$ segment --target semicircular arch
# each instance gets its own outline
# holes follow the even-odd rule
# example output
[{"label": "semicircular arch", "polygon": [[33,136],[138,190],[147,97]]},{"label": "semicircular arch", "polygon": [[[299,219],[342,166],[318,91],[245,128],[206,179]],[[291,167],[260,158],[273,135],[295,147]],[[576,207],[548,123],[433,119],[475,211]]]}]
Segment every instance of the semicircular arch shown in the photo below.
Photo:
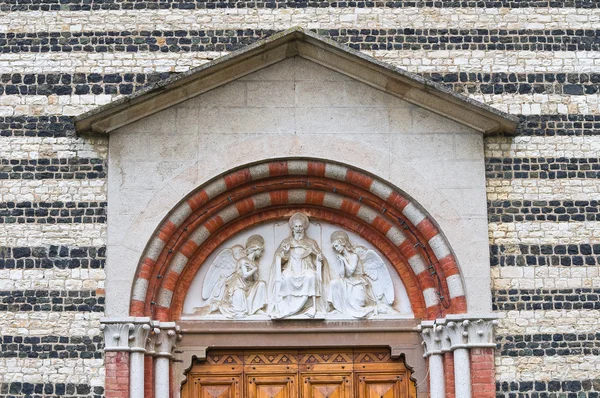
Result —
[{"label": "semicircular arch", "polygon": [[288,160],[270,160],[242,167],[224,174],[192,192],[171,211],[151,238],[142,256],[134,279],[130,311],[131,316],[149,316],[162,321],[179,319],[184,298],[190,282],[208,255],[229,237],[253,225],[277,218],[281,219],[300,209],[315,218],[325,220],[356,232],[376,247],[394,266],[408,291],[415,317],[433,319],[449,313],[462,313],[466,311],[464,288],[458,265],[447,241],[434,222],[413,200],[386,182],[365,172],[343,164],[311,159]]}]

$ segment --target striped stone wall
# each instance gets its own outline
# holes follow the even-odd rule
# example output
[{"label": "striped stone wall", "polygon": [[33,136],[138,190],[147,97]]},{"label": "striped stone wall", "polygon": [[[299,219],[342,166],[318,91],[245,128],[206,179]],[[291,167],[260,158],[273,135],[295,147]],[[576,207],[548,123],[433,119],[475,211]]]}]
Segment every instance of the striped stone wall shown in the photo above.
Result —
[{"label": "striped stone wall", "polygon": [[495,309],[506,314],[498,329],[496,360],[497,397],[600,396],[600,218],[598,206],[600,191],[600,2],[593,0],[525,0],[271,1],[27,0],[0,0],[0,398],[34,396],[101,397],[104,393],[104,361],[98,324],[104,308],[104,279],[107,140],[100,138],[74,138],[72,116],[106,103],[164,77],[190,69],[285,28],[300,25],[390,63],[439,81],[466,95],[522,117],[516,137],[488,137],[485,142],[487,175],[491,264]]}]

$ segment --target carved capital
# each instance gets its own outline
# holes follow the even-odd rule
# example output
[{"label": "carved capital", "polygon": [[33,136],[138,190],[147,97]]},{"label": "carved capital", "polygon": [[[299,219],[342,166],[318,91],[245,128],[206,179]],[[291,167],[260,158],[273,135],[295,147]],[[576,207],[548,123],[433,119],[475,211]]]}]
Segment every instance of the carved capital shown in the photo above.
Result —
[{"label": "carved capital", "polygon": [[452,349],[451,342],[450,338],[448,334],[448,330],[447,326],[444,321],[440,323],[438,320],[438,324],[437,327],[440,332],[441,336],[441,342],[440,340],[441,348],[442,352],[450,352]]},{"label": "carved capital", "polygon": [[160,332],[159,326],[160,322],[156,321],[152,321],[151,323],[151,327],[146,343],[146,354],[152,356],[156,354],[156,352],[155,348],[158,336]]},{"label": "carved capital", "polygon": [[457,348],[478,348],[495,347],[495,327],[498,323],[498,315],[494,314],[483,314],[478,316],[458,315],[448,315],[446,318],[446,324],[448,328],[448,334],[451,340],[453,350]]},{"label": "carved capital", "polygon": [[165,322],[160,324],[159,328],[159,332],[157,335],[155,349],[155,357],[165,357],[171,359],[173,358],[173,352],[177,346],[176,343],[181,340],[181,336],[179,327],[173,322]]},{"label": "carved capital", "polygon": [[129,351],[129,337],[131,329],[134,326],[130,323],[122,322],[116,323],[101,323],[100,328],[104,334],[104,352],[113,351]]},{"label": "carved capital", "polygon": [[425,351],[424,355],[425,357],[436,354],[443,354],[443,341],[445,332],[444,330],[444,326],[431,322],[426,322],[422,323],[419,327],[423,339],[423,343]]},{"label": "carved capital", "polygon": [[124,317],[122,318],[105,318],[101,320],[101,329],[104,333],[105,341],[105,351],[118,351],[145,352],[146,343],[150,329],[150,318],[143,317],[139,318],[133,317]]},{"label": "carved capital", "polygon": [[452,350],[459,348],[468,348],[468,335],[469,337],[468,329],[471,322],[467,319],[460,321],[451,321],[447,322],[446,327],[446,332],[449,339]]},{"label": "carved capital", "polygon": [[145,352],[147,340],[150,332],[151,326],[151,322],[149,318],[135,318],[132,323],[133,327],[130,334],[129,339],[130,350],[133,352]]},{"label": "carved capital", "polygon": [[469,323],[468,332],[468,346],[473,348],[480,347],[480,348],[487,347],[496,348],[495,337],[495,327],[499,322],[495,320],[476,319],[478,320],[473,320]]}]

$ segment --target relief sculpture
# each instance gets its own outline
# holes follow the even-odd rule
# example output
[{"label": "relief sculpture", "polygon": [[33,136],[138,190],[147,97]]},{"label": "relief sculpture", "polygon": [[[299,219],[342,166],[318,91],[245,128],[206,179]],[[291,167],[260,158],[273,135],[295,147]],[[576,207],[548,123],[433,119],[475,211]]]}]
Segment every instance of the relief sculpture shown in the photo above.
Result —
[{"label": "relief sculpture", "polygon": [[289,220],[290,235],[282,239],[274,251],[273,260],[261,267],[269,267],[262,273],[269,278],[267,283],[259,278],[260,261],[265,248],[263,236],[254,235],[249,238],[244,246],[238,245],[223,249],[213,260],[204,279],[202,287],[202,297],[206,304],[196,309],[195,314],[203,316],[219,314],[230,319],[303,319],[340,319],[349,318],[362,319],[398,313],[393,307],[396,300],[393,280],[384,260],[372,249],[352,243],[347,232],[338,230],[331,234],[328,256],[336,255],[332,262],[328,262],[318,242],[307,236],[307,230],[311,225],[307,216],[302,213],[294,213]]},{"label": "relief sculpture", "polygon": [[331,237],[331,243],[337,254],[337,259],[340,265],[341,271],[339,277],[331,281],[328,300],[332,310],[340,314],[345,314],[357,318],[363,318],[380,313],[392,313],[396,311],[390,306],[394,301],[394,288],[392,279],[383,260],[375,251],[361,246],[352,245],[346,232],[336,230]]},{"label": "relief sculpture", "polygon": [[289,225],[291,229],[291,235],[283,240],[277,249],[269,280],[269,314],[274,318],[283,318],[299,314],[305,314],[313,319],[319,312],[323,312],[326,306],[324,288],[329,283],[329,273],[326,262],[318,245],[314,240],[306,236],[305,232],[309,225],[308,217],[301,213],[296,213],[289,219]]},{"label": "relief sculpture", "polygon": [[229,318],[241,318],[261,312],[267,306],[266,287],[265,282],[258,280],[258,262],[264,250],[264,239],[258,235],[254,235],[247,239],[245,247],[239,245],[222,250],[212,263],[206,276],[202,292],[203,299],[210,300],[208,305],[199,309],[198,315],[206,315],[217,311]]}]

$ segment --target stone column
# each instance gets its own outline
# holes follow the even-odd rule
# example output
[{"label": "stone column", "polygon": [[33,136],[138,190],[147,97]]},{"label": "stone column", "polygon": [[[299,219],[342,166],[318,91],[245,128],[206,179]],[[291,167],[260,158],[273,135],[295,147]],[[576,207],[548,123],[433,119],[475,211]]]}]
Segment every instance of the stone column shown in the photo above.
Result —
[{"label": "stone column", "polygon": [[161,322],[159,326],[159,332],[157,335],[155,349],[155,369],[154,374],[155,380],[155,384],[154,388],[155,392],[155,398],[170,398],[170,362],[173,358],[173,351],[176,347],[175,343],[180,338],[179,331],[179,327],[173,322]]},{"label": "stone column", "polygon": [[447,333],[447,329],[444,323],[440,324],[440,320],[438,320],[439,327],[444,328],[441,331],[441,347],[443,358],[444,371],[445,389],[445,398],[457,398],[455,387],[454,372],[454,359],[450,339]]},{"label": "stone column", "polygon": [[421,332],[425,349],[424,357],[428,358],[429,366],[430,392],[430,398],[445,398],[445,380],[443,362],[442,342],[444,330],[443,326],[437,324],[433,321],[423,321],[419,328]]},{"label": "stone column", "polygon": [[456,396],[463,398],[471,398],[472,394],[471,387],[471,378],[470,361],[468,343],[468,333],[467,329],[470,323],[468,319],[461,322],[449,321],[446,326],[446,331],[451,343],[454,355],[454,375]]},{"label": "stone column", "polygon": [[130,343],[130,398],[144,398],[144,378],[145,380],[144,366],[145,350],[147,341],[151,327],[149,318],[134,318],[131,324]]}]

